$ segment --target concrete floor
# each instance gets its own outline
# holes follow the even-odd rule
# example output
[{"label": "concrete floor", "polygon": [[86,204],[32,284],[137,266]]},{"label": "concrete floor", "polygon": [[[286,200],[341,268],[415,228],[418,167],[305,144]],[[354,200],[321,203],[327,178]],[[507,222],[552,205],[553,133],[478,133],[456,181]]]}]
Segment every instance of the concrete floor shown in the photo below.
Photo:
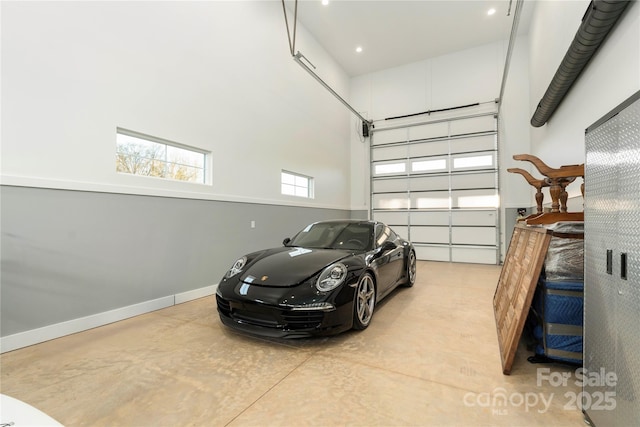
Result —
[{"label": "concrete floor", "polygon": [[525,360],[530,355],[523,346],[518,352],[510,377],[502,374],[492,306],[492,300],[501,268],[483,265],[419,262],[417,284],[411,289],[399,289],[379,305],[369,329],[361,332],[349,332],[335,337],[286,341],[258,339],[235,333],[219,323],[213,295],[92,330],[0,355],[1,377],[0,392],[31,404],[67,426],[299,426],[303,425],[406,426],[486,425],[511,426],[584,426],[583,419],[572,398],[582,390],[570,379],[565,386],[553,387],[540,370],[540,387],[537,369],[574,373],[574,368],[551,365],[532,365]]}]

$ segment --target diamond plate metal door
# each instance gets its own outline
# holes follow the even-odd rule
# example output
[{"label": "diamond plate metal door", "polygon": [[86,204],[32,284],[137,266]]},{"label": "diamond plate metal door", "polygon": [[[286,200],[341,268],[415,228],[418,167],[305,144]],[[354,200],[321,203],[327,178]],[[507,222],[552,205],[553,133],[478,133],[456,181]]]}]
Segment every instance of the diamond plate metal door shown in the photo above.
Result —
[{"label": "diamond plate metal door", "polygon": [[[618,243],[615,234],[618,224],[615,206],[612,206],[612,201],[618,191],[616,156],[618,145],[618,126],[616,119],[611,119],[586,134],[585,188],[585,276],[584,301],[585,307],[583,365],[588,372],[600,372],[601,368],[606,372],[616,372],[613,350],[616,345],[615,323],[616,279],[607,271],[613,271],[613,258],[610,254]],[[584,398],[581,406],[596,426],[613,426],[613,411],[592,410],[589,400]],[[615,392],[615,386],[585,385],[583,396],[608,395]]]},{"label": "diamond plate metal door", "polygon": [[582,403],[584,412],[596,426],[624,426],[637,425],[640,419],[640,335],[638,329],[640,318],[640,163],[640,91],[588,130],[586,138],[585,189],[585,301],[584,366],[588,372],[593,374],[593,381],[585,381]]},{"label": "diamond plate metal door", "polygon": [[613,276],[617,278],[617,306],[616,319],[617,341],[615,349],[616,355],[616,370],[617,378],[616,395],[615,424],[621,426],[639,425],[640,419],[640,335],[638,330],[640,323],[640,251],[640,99],[620,112],[616,118],[618,125],[618,143],[617,166],[619,173],[619,187],[617,208],[618,214],[619,256],[620,270]]}]

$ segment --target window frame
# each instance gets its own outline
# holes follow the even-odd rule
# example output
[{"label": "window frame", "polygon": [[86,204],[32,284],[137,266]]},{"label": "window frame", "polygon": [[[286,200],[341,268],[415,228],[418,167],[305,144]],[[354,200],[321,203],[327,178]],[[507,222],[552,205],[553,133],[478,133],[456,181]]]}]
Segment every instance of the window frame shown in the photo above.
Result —
[{"label": "window frame", "polygon": [[[116,158],[116,172],[122,174],[154,178],[176,182],[183,182],[192,184],[211,185],[211,152],[203,149],[179,143],[162,138],[123,128],[117,127],[116,132],[115,154]],[[144,142],[161,146],[165,153],[164,159],[150,159],[154,162],[158,162],[162,164],[165,176],[131,172],[118,170],[118,156],[122,154],[119,150],[119,135],[140,140]],[[169,147],[174,148],[203,156],[201,167],[169,160],[167,153]],[[168,175],[166,167],[170,165],[182,166],[191,169],[201,170],[202,180],[195,180],[180,179]]]},{"label": "window frame", "polygon": [[[281,195],[302,198],[310,199],[314,199],[314,178],[310,176],[294,172],[288,170],[282,169],[280,177],[280,189]],[[294,177],[294,184],[283,182],[284,175],[288,175]],[[302,179],[306,181],[307,186],[296,185],[296,179]],[[284,186],[288,186],[293,188],[293,194],[283,192]],[[298,194],[298,189],[306,189],[306,195],[302,195]]]}]

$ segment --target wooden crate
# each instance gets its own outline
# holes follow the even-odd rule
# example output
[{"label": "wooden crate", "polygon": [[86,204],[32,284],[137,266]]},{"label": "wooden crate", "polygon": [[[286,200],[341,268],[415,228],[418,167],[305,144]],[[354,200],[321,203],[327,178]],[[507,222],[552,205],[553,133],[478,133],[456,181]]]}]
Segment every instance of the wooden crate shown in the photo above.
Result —
[{"label": "wooden crate", "polygon": [[530,307],[538,280],[552,236],[552,232],[546,228],[516,224],[497,286],[493,302],[503,373],[509,375]]}]

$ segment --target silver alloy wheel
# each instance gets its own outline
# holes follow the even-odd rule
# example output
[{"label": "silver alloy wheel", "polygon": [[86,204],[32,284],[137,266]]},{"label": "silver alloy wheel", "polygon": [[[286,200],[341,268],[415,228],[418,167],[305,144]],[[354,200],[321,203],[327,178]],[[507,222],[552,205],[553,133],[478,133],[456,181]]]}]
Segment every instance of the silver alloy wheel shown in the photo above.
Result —
[{"label": "silver alloy wheel", "polygon": [[415,254],[412,250],[409,255],[409,265],[408,272],[409,278],[408,276],[409,284],[410,286],[414,284],[416,279],[416,275],[417,267],[416,256]]},{"label": "silver alloy wheel", "polygon": [[361,278],[357,288],[356,303],[356,313],[357,319],[363,328],[367,326],[371,320],[375,305],[375,288],[371,275],[367,273]]}]

